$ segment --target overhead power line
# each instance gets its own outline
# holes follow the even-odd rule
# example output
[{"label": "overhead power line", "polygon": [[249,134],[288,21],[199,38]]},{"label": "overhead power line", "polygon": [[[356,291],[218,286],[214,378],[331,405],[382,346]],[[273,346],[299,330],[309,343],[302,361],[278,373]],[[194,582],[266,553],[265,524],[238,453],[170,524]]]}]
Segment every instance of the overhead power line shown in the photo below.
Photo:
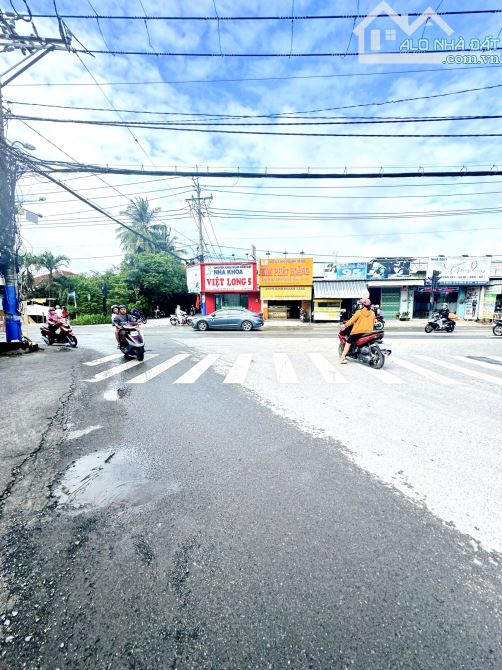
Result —
[{"label": "overhead power line", "polygon": [[207,168],[161,170],[121,168],[88,164],[74,164],[61,161],[44,161],[18,153],[18,160],[32,167],[35,172],[42,171],[45,177],[48,173],[90,173],[151,176],[164,176],[217,178],[274,179],[299,179],[303,180],[332,179],[375,179],[416,178],[423,179],[432,177],[436,178],[465,177],[487,177],[502,176],[502,170],[495,166],[490,169],[468,169],[464,168],[453,170],[426,170],[422,168],[415,170],[406,171],[386,172],[383,167],[379,171],[363,172],[349,172],[348,168],[340,172],[306,170],[301,172],[269,172],[266,167],[261,171],[241,171],[237,169],[220,170]]},{"label": "overhead power line", "polygon": [[[425,100],[501,88],[502,84],[491,85],[435,94],[379,101],[310,110],[305,110],[288,112],[246,115],[233,115],[185,112],[172,112],[145,110],[118,109],[113,111],[122,113],[188,117],[208,117],[218,119],[281,118],[291,118],[303,114],[311,114],[323,112],[387,105],[414,101]],[[111,112],[112,110],[104,108],[44,104],[37,102],[25,102],[10,100],[6,100],[7,104],[70,110]]]},{"label": "overhead power line", "polygon": [[[120,81],[100,82],[100,86],[137,86],[168,85],[203,84],[235,83],[269,81],[275,81],[343,78],[344,77],[370,77],[411,74],[418,75],[434,72],[443,74],[449,72],[459,70],[465,71],[491,68],[495,69],[501,67],[502,64],[481,64],[477,65],[463,65],[456,67],[423,68],[410,70],[391,70],[372,72],[357,72],[325,74],[293,75],[280,76],[250,77],[211,79],[172,80]],[[94,87],[96,83],[82,82],[53,82],[48,83],[34,83],[10,84],[10,88],[37,87]]]},{"label": "overhead power line", "polygon": [[[317,20],[344,20],[349,19],[353,20],[369,18],[379,18],[382,14],[333,14],[311,15],[278,15],[258,16],[254,15],[234,16],[206,15],[202,16],[164,15],[127,15],[95,14],[91,15],[83,14],[32,14],[32,18],[57,18],[70,19],[95,20],[157,21],[243,21],[275,21],[282,20],[286,21]],[[502,13],[502,9],[474,9],[470,10],[455,10],[436,12],[437,16],[473,15],[496,14]],[[407,12],[408,17],[421,17],[425,12]]]}]

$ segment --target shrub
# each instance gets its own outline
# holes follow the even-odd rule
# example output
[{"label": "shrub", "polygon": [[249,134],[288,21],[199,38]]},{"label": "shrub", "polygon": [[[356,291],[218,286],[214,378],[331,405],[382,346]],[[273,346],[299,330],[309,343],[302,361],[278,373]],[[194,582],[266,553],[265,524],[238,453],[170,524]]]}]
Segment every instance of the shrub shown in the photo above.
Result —
[{"label": "shrub", "polygon": [[101,314],[83,314],[76,318],[71,321],[72,325],[88,325],[107,324],[111,324],[111,315],[106,317]]}]

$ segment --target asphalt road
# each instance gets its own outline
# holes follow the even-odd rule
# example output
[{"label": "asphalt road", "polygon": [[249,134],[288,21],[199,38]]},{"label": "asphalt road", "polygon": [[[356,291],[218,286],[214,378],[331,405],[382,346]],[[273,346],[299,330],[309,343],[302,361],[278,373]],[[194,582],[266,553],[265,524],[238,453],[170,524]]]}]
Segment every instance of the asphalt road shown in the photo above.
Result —
[{"label": "asphalt road", "polygon": [[[1,508],[2,587],[6,604],[0,636],[0,668],[334,668],[485,669],[502,667],[502,504],[500,434],[502,371],[501,341],[480,331],[431,336],[399,331],[386,338],[394,352],[380,373],[356,364],[337,366],[337,342],[327,331],[314,336],[276,330],[272,333],[197,333],[188,329],[154,325],[145,329],[149,360],[123,368],[109,327],[78,328],[79,350],[70,352],[48,350],[38,355],[60,380],[60,371],[66,368],[69,382],[48,418],[42,441],[33,441],[36,453],[22,462]],[[33,420],[19,407],[19,422]]]}]

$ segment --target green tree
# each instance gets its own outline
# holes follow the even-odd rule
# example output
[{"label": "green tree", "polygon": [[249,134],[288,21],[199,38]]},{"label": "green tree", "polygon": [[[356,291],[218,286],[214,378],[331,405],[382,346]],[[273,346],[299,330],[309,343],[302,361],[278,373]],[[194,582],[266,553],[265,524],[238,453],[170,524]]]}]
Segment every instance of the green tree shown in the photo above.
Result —
[{"label": "green tree", "polygon": [[170,227],[157,221],[157,215],[162,211],[159,207],[151,208],[148,199],[140,197],[132,201],[121,214],[128,218],[132,230],[121,228],[117,230],[117,237],[126,255],[130,256],[140,253],[175,252],[177,238],[173,235]]},{"label": "green tree", "polygon": [[166,254],[143,253],[129,258],[124,262],[123,267],[128,283],[142,309],[147,310],[158,304],[164,308],[171,307],[175,296],[187,295],[186,272],[184,265],[174,258]]},{"label": "green tree", "polygon": [[35,282],[34,273],[41,268],[38,255],[27,253],[20,256],[20,270],[19,281],[21,289],[21,296],[26,299],[29,295],[33,295],[35,291]]},{"label": "green tree", "polygon": [[39,267],[47,269],[48,273],[48,280],[49,302],[51,298],[51,290],[54,280],[54,273],[61,269],[62,266],[67,266],[71,259],[64,255],[55,255],[50,251],[45,251],[37,257],[38,261]]}]

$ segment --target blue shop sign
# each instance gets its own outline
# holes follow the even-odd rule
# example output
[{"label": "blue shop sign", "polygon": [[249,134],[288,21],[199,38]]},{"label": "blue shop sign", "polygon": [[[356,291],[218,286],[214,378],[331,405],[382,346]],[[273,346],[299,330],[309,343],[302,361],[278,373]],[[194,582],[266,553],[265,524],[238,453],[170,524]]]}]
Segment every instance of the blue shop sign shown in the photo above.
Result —
[{"label": "blue shop sign", "polygon": [[336,280],[366,280],[367,276],[367,262],[355,262],[349,263],[339,263],[336,268]]}]

